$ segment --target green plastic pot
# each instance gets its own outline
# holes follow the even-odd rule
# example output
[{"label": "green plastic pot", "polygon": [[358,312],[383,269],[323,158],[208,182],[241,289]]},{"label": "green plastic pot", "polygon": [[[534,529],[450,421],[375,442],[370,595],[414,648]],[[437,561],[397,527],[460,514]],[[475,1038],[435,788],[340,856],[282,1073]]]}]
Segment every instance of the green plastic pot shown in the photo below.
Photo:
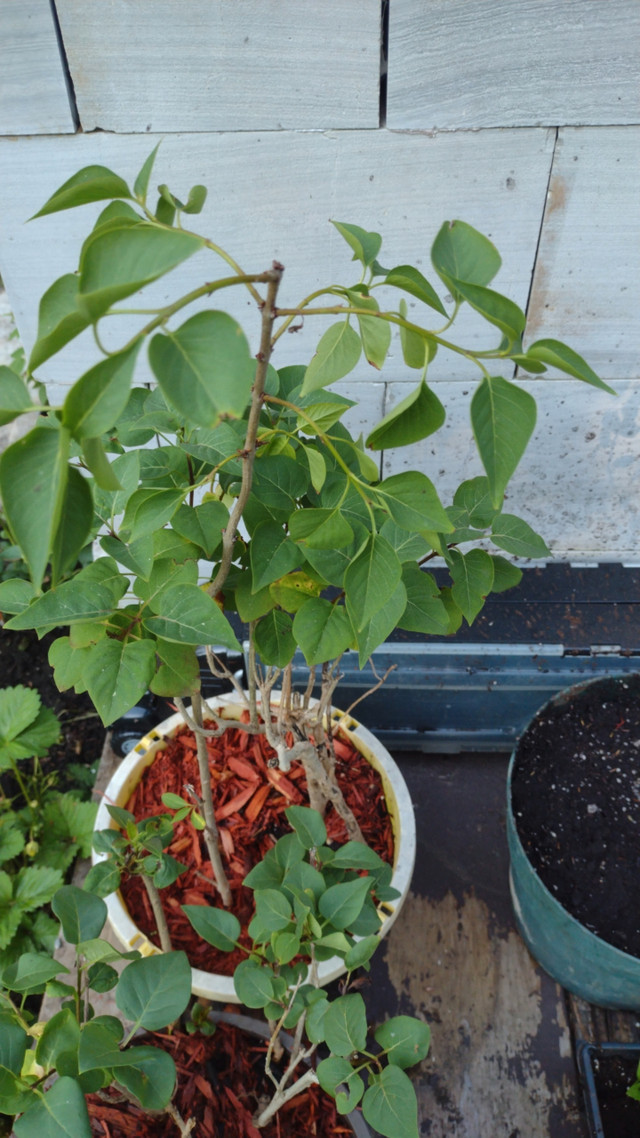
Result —
[{"label": "green plastic pot", "polygon": [[[546,887],[534,869],[519,837],[512,805],[512,781],[519,757],[519,742],[513,750],[509,766],[507,785],[507,834],[510,857],[510,888],[518,929],[529,951],[546,972],[564,988],[591,1003],[605,1008],[640,1011],[640,959],[612,946],[586,928],[561,905]],[[533,727],[537,718],[553,707],[565,705],[588,686],[611,684],[611,677],[588,681],[563,690],[546,703],[531,720],[521,738]],[[554,793],[547,787],[547,794]]]}]

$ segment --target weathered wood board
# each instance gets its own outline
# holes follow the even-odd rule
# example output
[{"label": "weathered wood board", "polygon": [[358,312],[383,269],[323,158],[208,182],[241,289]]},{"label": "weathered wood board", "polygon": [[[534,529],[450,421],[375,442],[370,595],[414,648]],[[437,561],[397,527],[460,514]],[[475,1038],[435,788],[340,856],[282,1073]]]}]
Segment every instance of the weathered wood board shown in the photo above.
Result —
[{"label": "weathered wood board", "polygon": [[418,844],[412,888],[398,918],[375,957],[364,995],[376,1023],[396,1014],[414,1014],[431,1024],[432,1042],[429,1057],[410,1073],[418,1095],[418,1132],[430,1138],[584,1138],[571,1044],[562,990],[538,968],[517,933],[509,898],[507,849],[503,822],[507,758],[503,756],[458,755],[453,759],[435,755],[416,761],[396,753],[415,807]]},{"label": "weathered wood board", "polygon": [[[529,446],[507,491],[505,511],[522,517],[543,537],[555,556],[571,561],[612,561],[637,562],[639,556],[640,512],[637,489],[640,478],[640,381],[622,379],[614,385],[618,398],[575,380],[538,378],[519,381],[535,397],[538,407],[538,422]],[[473,387],[470,383],[439,382],[433,386],[447,411],[447,420],[440,433],[421,442],[384,455],[383,472],[385,476],[416,468],[423,470],[437,486],[446,506],[463,477],[472,478],[483,473],[471,432],[469,408]],[[403,382],[387,386],[385,413],[408,394],[413,386]]]},{"label": "weathered wood board", "polygon": [[387,125],[394,129],[469,129],[498,126],[629,124],[640,121],[640,91],[638,59],[640,36],[640,10],[635,0],[518,0],[468,0],[458,3],[447,0],[392,0],[389,17],[388,92]]},{"label": "weathered wood board", "polygon": [[377,127],[379,122],[379,76],[381,24],[381,0],[330,0],[302,7],[294,0],[189,0],[188,4],[167,0],[55,0],[82,128],[136,133],[183,131],[311,129]]},{"label": "weathered wood board", "polygon": [[640,127],[566,129],[559,131],[528,316],[528,340],[551,336],[572,342],[595,370],[615,383],[616,377],[640,378],[640,193]]},{"label": "weathered wood board", "polygon": [[39,0],[3,0],[0,4],[0,134],[8,135],[74,133],[75,127],[50,3]]},{"label": "weathered wood board", "polygon": [[[382,257],[385,265],[415,263],[430,277],[429,248],[443,220],[462,217],[495,240],[504,258],[498,281],[524,307],[528,298],[555,136],[536,130],[429,137],[381,132],[352,131],[331,133],[281,132],[167,136],[159,149],[154,184],[166,182],[184,197],[193,181],[209,185],[209,198],[196,226],[230,251],[245,269],[260,271],[277,258],[287,267],[278,303],[289,307],[325,283],[355,283],[359,275],[348,246],[329,223],[331,217],[383,233]],[[157,139],[99,133],[64,139],[0,140],[0,267],[25,345],[29,351],[36,335],[38,298],[57,277],[76,268],[81,241],[102,207],[98,204],[25,223],[56,188],[81,166],[101,162],[132,180]],[[96,360],[93,338],[86,334],[41,369],[53,396]],[[163,303],[224,269],[223,263],[205,252],[193,258],[145,294]],[[303,330],[279,340],[274,364],[281,366],[308,360],[330,318],[307,319]],[[224,298],[255,344],[259,316],[246,295],[237,289]],[[434,362],[432,374],[453,379],[476,372],[464,359],[442,351]],[[462,322],[462,339],[482,346],[495,344],[492,329],[479,335],[471,313]],[[386,380],[410,379],[396,341],[382,377]],[[363,362],[350,378],[370,382],[381,376]],[[437,325],[441,318],[425,307],[423,316]],[[389,289],[389,303],[398,305],[398,293]],[[110,325],[106,333],[117,344],[119,335]],[[36,181],[28,175],[36,165],[40,174]]]}]

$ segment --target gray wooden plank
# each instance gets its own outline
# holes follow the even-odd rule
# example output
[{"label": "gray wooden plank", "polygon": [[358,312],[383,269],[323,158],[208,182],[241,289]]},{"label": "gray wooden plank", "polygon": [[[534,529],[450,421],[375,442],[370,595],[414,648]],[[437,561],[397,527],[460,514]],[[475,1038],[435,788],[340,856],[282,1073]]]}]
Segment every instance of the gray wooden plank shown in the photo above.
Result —
[{"label": "gray wooden plank", "polygon": [[11,135],[72,133],[75,129],[53,17],[49,3],[44,0],[3,0],[0,4],[0,134]]},{"label": "gray wooden plank", "polygon": [[296,0],[192,0],[181,4],[168,0],[57,0],[57,8],[83,130],[101,129],[122,132],[156,132],[349,127],[378,127],[379,111],[380,0],[329,0],[302,8]]},{"label": "gray wooden plank", "polygon": [[416,808],[418,848],[411,890],[397,920],[372,961],[371,983],[363,993],[378,1022],[397,1013],[414,1014],[431,1024],[431,1054],[410,1073],[418,1098],[418,1131],[430,1138],[583,1138],[569,1031],[561,989],[537,966],[518,935],[509,898],[507,852],[502,826],[506,757],[494,755],[430,755],[427,763],[396,754]]},{"label": "gray wooden plank", "polygon": [[[555,139],[543,130],[440,135],[436,138],[382,131],[229,133],[209,135],[205,147],[200,134],[166,136],[160,148],[154,183],[166,182],[184,197],[193,181],[206,183],[211,191],[203,214],[195,220],[196,226],[228,249],[245,268],[259,271],[277,257],[286,267],[279,303],[292,306],[322,284],[355,282],[359,274],[347,245],[329,223],[329,218],[355,223],[384,234],[382,253],[385,264],[416,263],[430,277],[429,245],[444,220],[460,216],[489,235],[500,248],[504,264],[497,281],[522,306],[527,300]],[[76,267],[80,243],[100,210],[100,204],[24,223],[62,182],[83,165],[101,162],[132,180],[157,139],[99,133],[66,139],[23,139],[13,143],[0,140],[0,266],[26,347],[29,351],[36,335],[38,298],[54,279]],[[96,360],[92,336],[83,336],[42,369],[42,377],[59,390]],[[224,268],[223,263],[204,252],[147,293],[163,303]],[[303,330],[278,341],[276,366],[308,361],[329,318],[306,319]],[[259,315],[238,288],[228,297],[231,308],[255,344]],[[464,359],[442,351],[433,363],[433,375],[458,379],[476,371]],[[464,341],[481,346],[494,343],[492,332],[480,334],[472,314],[467,314],[460,333]],[[383,379],[409,378],[395,339]],[[362,362],[349,379],[368,382],[381,376]],[[398,306],[398,292],[388,289],[387,304]],[[424,318],[440,323],[438,315],[424,307]],[[40,172],[37,181],[29,175],[35,167]]]},{"label": "gray wooden plank", "polygon": [[528,341],[543,337],[566,339],[580,351],[603,378],[638,377],[640,362],[640,242],[638,236],[640,232],[640,127],[565,129],[559,135],[528,315]]},{"label": "gray wooden plank", "polygon": [[394,0],[390,7],[387,125],[395,129],[464,129],[499,126],[626,124],[640,121],[640,90],[638,64],[640,13],[636,0],[562,0],[444,0]]},{"label": "gray wooden plank", "polygon": [[[521,385],[535,396],[538,406],[538,422],[532,439],[508,489],[505,511],[523,517],[547,542],[555,558],[571,561],[609,561],[636,562],[639,556],[640,510],[636,488],[640,479],[640,381],[624,380],[614,383],[618,398],[574,380],[546,381],[542,378],[521,381]],[[446,506],[460,481],[483,473],[470,430],[469,407],[473,384],[442,381],[433,385],[447,411],[447,422],[437,435],[384,456],[384,476],[410,468],[422,469],[436,485]],[[402,382],[389,385],[385,411],[407,395],[413,386]]]}]

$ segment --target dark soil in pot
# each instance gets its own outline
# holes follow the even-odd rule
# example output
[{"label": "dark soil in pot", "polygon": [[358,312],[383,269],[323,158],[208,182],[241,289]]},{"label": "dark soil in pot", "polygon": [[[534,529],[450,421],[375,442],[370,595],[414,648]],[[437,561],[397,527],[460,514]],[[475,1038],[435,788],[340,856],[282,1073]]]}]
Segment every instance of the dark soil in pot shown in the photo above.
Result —
[{"label": "dark soil in pot", "polygon": [[[289,806],[307,804],[306,781],[301,764],[295,762],[287,776],[268,764],[273,753],[264,736],[255,736],[230,726],[220,738],[208,741],[214,803],[224,861],[233,897],[232,909],[245,929],[254,913],[253,893],[241,884],[245,876],[283,834],[291,830],[283,812]],[[173,948],[185,950],[193,967],[230,976],[244,956],[240,951],[221,953],[199,938],[182,912],[182,904],[219,905],[203,840],[189,823],[178,823],[169,853],[189,868],[173,884],[161,891],[161,900],[166,914]],[[386,861],[393,862],[393,831],[379,774],[348,741],[338,738],[335,742],[337,780],[360,825],[366,842]],[[126,807],[139,819],[164,811],[160,797],[166,791],[185,796],[185,785],[199,786],[195,738],[186,726],[178,731],[147,769]],[[122,881],[121,894],[136,925],[153,941],[159,945],[151,908],[140,877],[131,877]],[[331,806],[325,819],[329,841],[346,842],[345,825]],[[239,939],[249,945],[246,930]]]},{"label": "dark soil in pot", "polygon": [[[155,1034],[152,1042],[172,1053],[178,1073],[178,1088],[174,1101],[184,1121],[195,1118],[197,1123],[194,1133],[200,1138],[338,1138],[354,1135],[347,1121],[336,1112],[335,1102],[317,1086],[310,1087],[299,1097],[284,1106],[273,1121],[258,1131],[251,1122],[261,1095],[270,1095],[270,1085],[264,1074],[264,1058],[267,1045],[264,1040],[253,1038],[230,1024],[220,1023],[211,1037],[176,1034]],[[147,1115],[139,1108],[112,1100],[107,1102],[96,1094],[88,1098],[93,1136],[100,1138],[178,1138],[178,1126],[168,1115]]]},{"label": "dark soil in pot", "polygon": [[582,1057],[582,1064],[590,1071],[588,1105],[591,1116],[589,1120],[593,1134],[607,1138],[637,1138],[640,1133],[640,1102],[627,1094],[627,1090],[635,1080],[639,1057],[637,1049],[627,1050],[610,1045],[601,1048],[589,1046]]},{"label": "dark soil in pot", "polygon": [[59,634],[53,632],[39,640],[35,632],[11,632],[0,629],[0,687],[21,685],[37,690],[43,704],[53,710],[61,720],[62,742],[51,749],[47,757],[40,761],[45,774],[56,773],[56,787],[63,792],[76,786],[87,798],[92,789],[105,738],[105,730],[87,694],[77,695],[72,691],[60,692],[54,682],[52,669],[48,662],[49,647]]},{"label": "dark soil in pot", "polygon": [[512,805],[519,836],[534,870],[557,901],[589,930],[618,949],[640,958],[640,675],[604,679],[541,711],[528,727],[518,745],[512,775]]}]

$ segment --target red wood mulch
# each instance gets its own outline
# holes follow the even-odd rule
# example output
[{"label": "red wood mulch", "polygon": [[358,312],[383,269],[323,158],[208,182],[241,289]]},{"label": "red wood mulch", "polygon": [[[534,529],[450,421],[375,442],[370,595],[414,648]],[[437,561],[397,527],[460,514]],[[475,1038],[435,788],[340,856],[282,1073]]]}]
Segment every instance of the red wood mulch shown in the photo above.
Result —
[{"label": "red wood mulch", "polygon": [[[253,1039],[233,1025],[219,1024],[214,1035],[210,1037],[155,1033],[152,1042],[172,1053],[178,1073],[178,1089],[174,1101],[184,1121],[195,1118],[198,1124],[192,1133],[200,1138],[326,1138],[343,1138],[354,1133],[342,1117],[337,1114],[334,1101],[315,1085],[284,1106],[267,1126],[259,1130],[250,1122],[257,1106],[257,1097],[266,1088],[256,1089],[257,1079],[265,1078],[263,1068],[266,1042]],[[179,1129],[169,1115],[148,1115],[134,1105],[103,1102],[96,1094],[87,1097],[94,1138],[176,1138]]]},{"label": "red wood mulch", "polygon": [[[294,804],[306,804],[306,780],[301,763],[295,763],[287,775],[267,765],[273,752],[264,736],[251,735],[241,729],[230,727],[221,737],[208,740],[214,804],[227,872],[233,895],[232,909],[243,925],[242,943],[250,943],[245,930],[253,914],[253,894],[241,881],[279,837],[290,830],[283,810]],[[193,967],[230,976],[244,955],[239,952],[223,953],[206,944],[195,933],[180,908],[184,904],[219,904],[202,838],[188,822],[179,823],[169,853],[190,867],[174,884],[160,891],[174,949],[185,950]],[[379,775],[347,739],[336,738],[337,777],[347,801],[359,822],[366,842],[390,864],[393,859],[393,832]],[[147,769],[126,807],[139,819],[164,811],[160,796],[168,791],[186,797],[185,784],[199,788],[195,738],[186,726],[172,738]],[[155,943],[159,944],[148,899],[139,877],[132,877],[122,882],[122,896],[138,927]],[[325,818],[329,840],[340,843],[347,839],[344,824],[331,806]]]}]

